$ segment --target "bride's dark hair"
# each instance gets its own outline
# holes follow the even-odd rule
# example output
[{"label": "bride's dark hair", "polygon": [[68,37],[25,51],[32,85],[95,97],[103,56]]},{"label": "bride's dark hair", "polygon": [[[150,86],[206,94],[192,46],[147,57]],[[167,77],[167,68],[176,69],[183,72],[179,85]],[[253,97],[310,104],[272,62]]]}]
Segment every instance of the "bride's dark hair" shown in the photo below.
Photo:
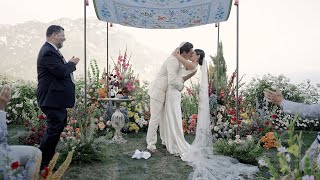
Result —
[{"label": "bride's dark hair", "polygon": [[197,53],[196,54],[200,56],[198,61],[199,65],[202,65],[203,61],[203,60],[205,57],[205,52],[203,50],[199,49],[198,49],[193,50]]}]

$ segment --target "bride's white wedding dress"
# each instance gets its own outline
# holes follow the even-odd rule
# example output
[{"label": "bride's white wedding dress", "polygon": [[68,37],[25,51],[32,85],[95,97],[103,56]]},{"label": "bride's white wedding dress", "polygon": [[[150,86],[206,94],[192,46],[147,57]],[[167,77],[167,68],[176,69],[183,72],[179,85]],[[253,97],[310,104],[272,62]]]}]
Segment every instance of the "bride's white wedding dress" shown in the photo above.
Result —
[{"label": "bride's white wedding dress", "polygon": [[[259,171],[258,167],[240,163],[234,158],[223,156],[213,154],[212,135],[210,128],[210,115],[209,108],[208,85],[207,69],[206,62],[204,61],[201,67],[201,76],[199,98],[198,116],[197,125],[196,136],[194,141],[191,145],[185,141],[182,125],[181,100],[181,92],[169,85],[166,94],[165,108],[164,108],[162,128],[163,132],[162,143],[166,145],[167,149],[170,154],[179,155],[183,161],[188,162],[193,167],[194,171],[190,174],[189,179],[219,180],[224,179],[237,179],[241,173],[250,176]],[[180,69],[179,73],[183,73],[183,76],[193,73],[195,70],[188,71]]]},{"label": "bride's white wedding dress", "polygon": [[[181,99],[181,92],[172,85],[168,85],[166,93],[165,107],[164,109],[162,127],[160,126],[163,130],[162,143],[166,145],[168,152],[177,156],[186,153],[191,147],[189,143],[185,141],[182,125]],[[185,67],[181,67],[177,76],[184,77],[196,71],[197,67],[192,70],[188,70],[187,71]]]}]

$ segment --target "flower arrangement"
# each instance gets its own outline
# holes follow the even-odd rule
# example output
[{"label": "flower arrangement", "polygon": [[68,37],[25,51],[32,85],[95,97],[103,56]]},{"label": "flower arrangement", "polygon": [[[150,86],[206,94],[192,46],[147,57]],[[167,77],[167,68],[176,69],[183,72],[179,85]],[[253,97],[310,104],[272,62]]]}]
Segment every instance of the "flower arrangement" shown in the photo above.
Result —
[{"label": "flower arrangement", "polygon": [[121,52],[118,57],[116,62],[112,61],[114,62],[114,68],[111,72],[111,73],[107,75],[107,77],[106,81],[109,81],[109,86],[110,92],[114,91],[116,96],[117,95],[119,96],[117,97],[122,97],[127,98],[133,95],[134,94],[136,89],[139,88],[139,81],[138,76],[135,76],[133,71],[132,66],[130,63],[130,56],[128,60],[127,57],[127,48],[122,56]]},{"label": "flower arrangement", "polygon": [[[231,123],[236,121],[233,118],[233,111],[227,111],[225,106],[221,105],[218,105],[217,110],[216,118],[216,122],[212,125],[213,127],[212,132],[213,130],[213,137],[217,139],[223,138],[224,139],[229,139],[235,136],[235,128],[239,127],[238,126],[237,124]],[[232,116],[230,121],[230,116]],[[229,114],[229,115],[227,114],[228,112]]]},{"label": "flower arrangement", "polygon": [[200,85],[198,84],[196,84],[191,81],[191,86],[189,87],[185,87],[186,91],[183,92],[181,98],[182,117],[184,119],[189,119],[192,114],[196,114],[198,113],[198,109],[199,91]]},{"label": "flower arrangement", "polygon": [[188,123],[189,123],[189,128],[188,128],[190,132],[190,133],[195,134],[196,132],[197,119],[198,115],[196,114],[192,114],[194,115],[191,115],[190,119]]},{"label": "flower arrangement", "polygon": [[311,158],[316,158],[313,156],[309,156],[310,151],[308,150],[304,156],[304,160],[300,161],[302,156],[301,151],[302,144],[301,131],[299,134],[295,134],[294,127],[295,121],[298,119],[296,118],[292,121],[290,121],[288,132],[289,139],[288,140],[288,147],[282,145],[281,140],[277,138],[278,146],[278,152],[276,155],[278,161],[271,161],[269,157],[265,157],[260,160],[260,166],[266,166],[268,169],[272,177],[269,179],[279,179],[283,180],[296,179],[316,179],[320,178],[320,172],[318,168],[318,165],[314,166],[314,160],[311,161]]},{"label": "flower arrangement", "polygon": [[[40,144],[41,138],[43,137],[46,127],[46,123],[45,125],[46,120],[46,116],[45,115],[40,113],[39,111],[38,113],[34,111],[30,113],[32,113],[32,118],[29,119],[31,120],[25,120],[24,124],[27,129],[28,133],[26,137],[20,137],[19,140],[22,144],[31,145],[36,145],[36,146]],[[41,115],[36,115],[39,113]]]},{"label": "flower arrangement", "polygon": [[[11,81],[6,84],[10,84],[12,88],[12,97],[5,110],[6,110],[7,114],[7,119],[11,121],[9,122],[16,123],[23,123],[27,119],[32,118],[32,116],[31,112],[34,108],[37,112],[39,109],[37,105],[36,94],[36,84],[33,82],[18,80],[15,81]],[[2,84],[1,81],[5,81],[4,79],[0,79],[0,84]]]},{"label": "flower arrangement", "polygon": [[214,149],[217,153],[235,158],[244,163],[255,164],[257,164],[258,160],[258,159],[261,155],[263,151],[262,147],[257,143],[255,142],[253,137],[251,135],[247,135],[246,138],[240,139],[240,135],[236,135],[233,139],[220,139],[214,142]]}]

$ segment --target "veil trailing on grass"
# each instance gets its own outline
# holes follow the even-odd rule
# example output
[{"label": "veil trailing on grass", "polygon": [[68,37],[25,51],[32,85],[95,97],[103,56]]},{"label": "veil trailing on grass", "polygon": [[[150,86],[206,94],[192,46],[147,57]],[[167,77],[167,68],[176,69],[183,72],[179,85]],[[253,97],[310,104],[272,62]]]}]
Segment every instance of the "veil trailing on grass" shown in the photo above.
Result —
[{"label": "veil trailing on grass", "polygon": [[212,145],[213,138],[212,133],[210,129],[210,116],[209,105],[208,82],[207,66],[205,60],[203,58],[203,64],[200,68],[201,72],[201,76],[199,97],[198,116],[196,134],[194,142],[191,144],[191,148],[185,153],[181,155],[182,160],[188,162],[192,166],[194,171],[189,175],[189,179],[219,180],[222,179],[234,179],[242,175],[250,176],[255,173],[259,171],[258,167],[244,164],[240,163],[235,159],[230,157],[218,155],[214,155],[213,150],[213,143]]}]

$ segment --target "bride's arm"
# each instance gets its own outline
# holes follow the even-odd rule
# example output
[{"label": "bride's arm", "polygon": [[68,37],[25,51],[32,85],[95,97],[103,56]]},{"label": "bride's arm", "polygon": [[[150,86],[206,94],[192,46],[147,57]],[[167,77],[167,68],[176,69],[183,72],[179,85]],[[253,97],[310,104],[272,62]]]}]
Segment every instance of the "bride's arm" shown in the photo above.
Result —
[{"label": "bride's arm", "polygon": [[177,51],[174,56],[177,58],[179,62],[183,64],[183,66],[187,68],[188,70],[192,70],[192,69],[196,68],[197,64],[195,64],[190,61],[189,61],[181,56],[179,51]]}]

